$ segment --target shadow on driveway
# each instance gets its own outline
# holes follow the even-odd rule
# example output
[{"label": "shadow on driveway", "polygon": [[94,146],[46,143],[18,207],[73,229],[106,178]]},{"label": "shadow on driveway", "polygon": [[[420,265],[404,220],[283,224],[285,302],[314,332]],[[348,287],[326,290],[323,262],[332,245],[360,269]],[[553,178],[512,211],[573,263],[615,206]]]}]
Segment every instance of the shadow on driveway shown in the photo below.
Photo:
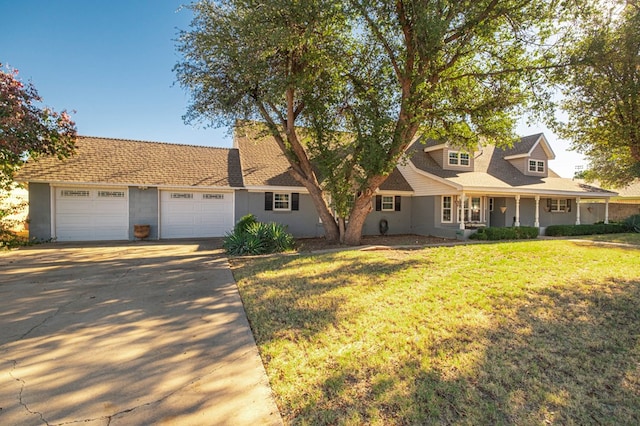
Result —
[{"label": "shadow on driveway", "polygon": [[282,424],[274,402],[236,286],[217,240],[188,242],[124,242],[120,244],[48,244],[0,254],[0,424],[40,425],[79,422],[96,425],[169,423],[174,424]]}]

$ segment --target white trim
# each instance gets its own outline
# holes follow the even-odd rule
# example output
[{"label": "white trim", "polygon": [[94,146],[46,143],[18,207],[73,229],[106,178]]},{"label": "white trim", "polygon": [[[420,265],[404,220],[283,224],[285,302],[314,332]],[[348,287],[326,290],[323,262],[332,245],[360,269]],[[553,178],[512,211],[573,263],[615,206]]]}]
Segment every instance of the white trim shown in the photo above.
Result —
[{"label": "white trim", "polygon": [[[380,202],[380,211],[386,212],[395,211],[395,196],[393,195],[381,194],[380,197],[381,197]],[[391,208],[386,208],[384,207],[385,203],[385,197],[387,198],[391,198]]]},{"label": "white trim", "polygon": [[376,195],[396,195],[409,196],[413,196],[415,193],[415,191],[407,191],[387,190],[383,190],[377,189],[375,192]]},{"label": "white trim", "polygon": [[[272,200],[272,211],[276,212],[277,211],[283,212],[286,211],[292,211],[292,193],[290,192],[275,192],[274,190]],[[287,199],[286,204],[287,202],[287,207],[285,208],[277,208],[276,205],[276,198],[277,194],[281,196],[286,195]],[[278,201],[279,203],[283,203],[283,201]]]},{"label": "white trim", "polygon": [[[466,167],[471,168],[471,156],[468,152],[453,150],[448,150],[447,155],[447,165],[449,166],[462,167]],[[462,155],[466,155],[467,164],[462,164]],[[452,154],[455,154],[455,158],[457,162],[455,164],[451,163],[452,158]]]},{"label": "white trim", "polygon": [[56,215],[56,188],[52,185],[49,186],[50,192],[50,225],[51,227],[50,232],[52,240],[57,238],[56,231],[56,219],[55,221]]},{"label": "white trim", "polygon": [[[453,195],[442,195],[440,196],[441,200],[441,204],[440,202],[441,207],[440,214],[441,212],[440,221],[442,223],[454,223],[455,203],[455,196]],[[444,219],[444,198],[446,197],[450,198],[450,207],[448,207],[448,208],[450,212],[450,220],[446,221]]]},{"label": "white trim", "polygon": [[[547,161],[538,159],[529,158],[527,162],[527,169],[529,173],[544,174],[546,173],[547,166],[546,165]],[[542,171],[538,170],[538,169],[541,164],[543,169]],[[533,170],[531,170],[532,162],[533,164]]]},{"label": "white trim", "polygon": [[202,186],[182,185],[166,184],[144,183],[139,183],[100,182],[96,183],[94,182],[72,181],[31,180],[30,179],[24,182],[39,183],[45,183],[52,186],[87,187],[139,187],[156,188],[164,190],[169,189],[183,189],[209,191],[233,191],[247,189],[247,187],[239,186]]},{"label": "white trim", "polygon": [[425,147],[423,151],[426,153],[443,149],[447,149],[448,147],[449,146],[445,143],[442,143],[440,144],[428,147]]},{"label": "white trim", "polygon": [[307,189],[303,186],[299,187],[283,186],[248,186],[240,189],[248,190],[246,191],[251,193],[278,192],[285,192],[307,194],[309,193]]}]

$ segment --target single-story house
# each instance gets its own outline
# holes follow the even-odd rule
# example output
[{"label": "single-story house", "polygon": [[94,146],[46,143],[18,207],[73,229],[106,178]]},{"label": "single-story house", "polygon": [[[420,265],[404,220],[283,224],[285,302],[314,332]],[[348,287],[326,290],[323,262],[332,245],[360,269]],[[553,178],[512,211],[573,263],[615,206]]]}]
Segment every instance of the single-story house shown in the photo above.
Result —
[{"label": "single-story house", "polygon": [[[607,188],[618,194],[611,198],[608,207],[608,219],[617,222],[623,221],[631,216],[640,214],[640,179],[636,179],[627,185],[623,187]],[[606,206],[602,200],[594,200],[586,204],[587,211],[599,218],[600,221],[604,219]],[[598,181],[591,183],[596,186],[601,186]],[[580,180],[578,182],[585,182]]]},{"label": "single-story house", "polygon": [[[247,126],[236,129],[233,149],[92,137],[79,137],[76,154],[64,160],[48,157],[28,162],[17,175],[17,180],[28,183],[30,236],[35,239],[65,241],[134,239],[134,225],[149,224],[151,239],[211,237],[224,236],[242,216],[252,213],[261,221],[283,223],[295,237],[323,236],[323,228],[306,189],[291,176],[288,163],[272,138],[262,136]],[[548,168],[548,161],[555,157],[543,134],[524,137],[511,149],[484,147],[474,153],[460,152],[443,143],[417,141],[407,150],[407,160],[402,162],[378,190],[363,230],[364,235],[379,234],[382,219],[387,221],[389,234],[417,234],[447,237],[466,236],[479,226],[534,226],[542,228],[552,224],[590,223],[594,218],[581,208],[585,200],[602,200],[606,206],[615,193],[559,177]]]}]

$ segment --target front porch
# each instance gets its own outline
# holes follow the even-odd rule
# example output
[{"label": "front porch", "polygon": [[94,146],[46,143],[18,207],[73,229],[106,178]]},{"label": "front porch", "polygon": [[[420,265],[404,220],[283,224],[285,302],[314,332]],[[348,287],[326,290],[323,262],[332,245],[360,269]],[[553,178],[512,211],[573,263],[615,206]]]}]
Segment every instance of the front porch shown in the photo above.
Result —
[{"label": "front porch", "polygon": [[609,222],[609,197],[603,197],[599,199],[604,202],[604,209],[597,211],[583,207],[584,199],[578,196],[547,194],[532,194],[464,193],[442,196],[440,206],[440,220],[437,226],[445,233],[451,235],[453,230],[464,231],[455,233],[457,238],[466,237],[478,228],[485,227],[513,227],[526,226],[540,228],[541,235],[548,225],[565,225],[586,223]]}]

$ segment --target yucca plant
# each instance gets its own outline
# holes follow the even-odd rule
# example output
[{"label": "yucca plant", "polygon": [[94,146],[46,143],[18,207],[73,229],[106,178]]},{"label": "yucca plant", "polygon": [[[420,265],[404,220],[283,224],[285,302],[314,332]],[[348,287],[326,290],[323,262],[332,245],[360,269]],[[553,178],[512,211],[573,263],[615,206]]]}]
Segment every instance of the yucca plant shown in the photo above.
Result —
[{"label": "yucca plant", "polygon": [[281,252],[293,249],[295,241],[292,235],[287,232],[285,227],[276,223],[266,223],[258,222],[254,215],[246,215],[238,222],[233,231],[227,235],[223,243],[223,247],[228,254],[233,255],[254,255]]}]

